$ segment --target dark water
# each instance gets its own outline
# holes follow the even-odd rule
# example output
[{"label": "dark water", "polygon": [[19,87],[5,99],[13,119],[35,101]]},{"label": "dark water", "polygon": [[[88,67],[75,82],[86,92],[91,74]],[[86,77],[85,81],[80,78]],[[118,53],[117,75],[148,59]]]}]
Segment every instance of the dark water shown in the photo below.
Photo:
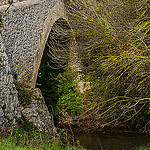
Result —
[{"label": "dark water", "polygon": [[126,150],[130,150],[136,147],[141,146],[148,146],[146,145],[150,144],[150,135],[127,133],[107,133],[91,134],[87,134],[87,135],[79,133],[81,134],[75,134],[75,139],[80,141],[80,145],[87,149],[92,150]]}]

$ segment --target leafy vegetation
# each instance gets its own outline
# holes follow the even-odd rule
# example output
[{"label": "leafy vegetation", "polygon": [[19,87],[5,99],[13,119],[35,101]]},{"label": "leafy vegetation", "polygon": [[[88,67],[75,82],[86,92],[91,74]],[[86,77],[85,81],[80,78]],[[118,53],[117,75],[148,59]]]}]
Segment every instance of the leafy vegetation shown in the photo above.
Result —
[{"label": "leafy vegetation", "polygon": [[[80,114],[82,113],[83,101],[82,94],[76,91],[76,83],[72,80],[74,80],[74,74],[72,73],[68,70],[64,68],[60,68],[56,69],[57,67],[53,64],[50,62],[50,58],[47,56],[48,50],[49,49],[45,49],[43,57],[39,71],[39,73],[37,81],[37,87],[41,89],[43,95],[49,110],[53,110],[54,107],[54,109],[55,115],[61,120],[63,119],[59,117],[64,117],[64,116],[66,113],[73,117],[74,118]],[[53,66],[53,68],[49,66],[49,63],[52,67]]]},{"label": "leafy vegetation", "polygon": [[139,150],[149,150],[150,148],[150,147],[140,147],[135,149]]},{"label": "leafy vegetation", "polygon": [[[60,74],[56,77],[58,77],[58,80],[60,84],[58,86],[58,91],[60,96],[58,100],[57,105],[59,113],[63,113],[63,111],[65,111],[69,112],[70,115],[74,117],[77,116],[82,113],[83,103],[83,101],[82,94],[76,91],[75,90],[75,83],[73,83],[73,79],[72,74],[68,71],[66,71],[62,74]],[[65,109],[62,109],[63,108]]]},{"label": "leafy vegetation", "polygon": [[42,150],[63,150],[61,149],[67,150],[71,150],[75,149],[80,150],[84,150],[80,146],[74,147],[69,144],[64,144],[60,141],[62,140],[55,139],[55,141],[51,136],[44,133],[40,133],[39,131],[32,128],[32,130],[28,131],[27,131],[22,128],[17,128],[19,129],[12,130],[8,136],[6,137],[0,137],[0,149],[7,150]]}]

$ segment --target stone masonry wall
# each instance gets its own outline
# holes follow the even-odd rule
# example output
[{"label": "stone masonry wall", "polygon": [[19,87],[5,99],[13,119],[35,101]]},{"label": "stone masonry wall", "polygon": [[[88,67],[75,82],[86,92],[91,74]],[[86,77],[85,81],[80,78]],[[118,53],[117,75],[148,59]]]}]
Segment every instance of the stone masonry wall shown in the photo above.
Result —
[{"label": "stone masonry wall", "polygon": [[[51,10],[56,4],[60,2],[60,0],[27,0],[19,2],[16,0],[11,6],[7,5],[0,6],[0,22],[2,22],[1,29],[2,34],[0,36],[0,82],[0,131],[7,130],[6,126],[13,128],[16,126],[16,118],[20,118],[22,113],[26,118],[27,120],[37,127],[40,131],[44,131],[50,134],[56,133],[56,129],[54,125],[52,113],[48,110],[40,91],[37,89],[32,89],[39,98],[33,99],[31,103],[28,107],[24,108],[19,104],[17,92],[14,83],[13,77],[17,77],[18,81],[29,81],[29,77],[31,77],[35,66],[39,66],[40,62],[41,61],[37,59],[42,57],[42,49],[45,47],[42,47],[39,53],[39,41],[41,37],[42,41],[46,37],[50,31],[48,26],[52,20],[59,18],[59,14],[55,14],[55,11],[51,12]],[[47,24],[44,24],[46,19]],[[60,9],[59,7],[54,9]],[[42,31],[44,26],[44,32]],[[38,65],[35,64],[38,63]]]},{"label": "stone masonry wall", "polygon": [[0,0],[0,6],[7,5],[11,3],[11,2],[15,3],[18,2],[27,1],[25,0]]},{"label": "stone masonry wall", "polygon": [[31,104],[29,104],[25,109],[24,107],[22,112],[24,116],[25,116],[27,120],[35,126],[41,131],[45,131],[46,133],[55,135],[56,133],[56,129],[54,125],[53,118],[53,114],[51,113],[49,113],[49,111],[47,107],[44,99],[40,90],[41,89],[36,88],[35,90],[34,88],[34,94],[36,98],[32,100]]},{"label": "stone masonry wall", "polygon": [[[43,25],[46,18],[51,9],[55,4],[58,0],[34,0],[34,5],[33,3],[30,7],[30,2],[31,1],[24,3],[21,4],[26,6],[20,8],[19,4],[17,3],[13,6],[8,9],[8,11],[2,13],[3,29],[3,36],[5,40],[4,43],[6,42],[6,52],[8,56],[8,60],[11,66],[11,69],[13,74],[19,74],[18,78],[22,78],[23,74],[25,74],[25,70],[32,74],[34,61],[37,56],[38,52],[38,41],[42,32]],[[15,66],[18,65],[20,69],[19,69]],[[17,5],[18,5],[19,10],[17,9]],[[16,7],[13,11],[14,6],[16,6]],[[25,5],[28,2],[28,6]]]},{"label": "stone masonry wall", "polygon": [[3,132],[9,130],[10,128],[14,128],[16,125],[16,119],[21,117],[21,107],[20,107],[17,95],[17,92],[14,84],[13,77],[11,73],[10,66],[8,62],[8,58],[7,55],[4,50],[3,45],[1,42],[0,59],[0,131]]}]

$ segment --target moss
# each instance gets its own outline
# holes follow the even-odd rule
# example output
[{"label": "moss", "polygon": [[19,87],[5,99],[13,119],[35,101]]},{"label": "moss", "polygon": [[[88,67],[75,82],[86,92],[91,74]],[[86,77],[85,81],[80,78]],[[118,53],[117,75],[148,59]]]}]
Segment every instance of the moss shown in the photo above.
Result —
[{"label": "moss", "polygon": [[33,130],[37,130],[37,128],[25,118],[25,117],[22,113],[21,118],[16,118],[16,121],[19,127],[26,131],[28,131],[28,132]]},{"label": "moss", "polygon": [[21,82],[15,82],[16,88],[18,92],[18,97],[20,104],[24,107],[26,107],[31,103],[33,92],[25,87],[25,85]]},{"label": "moss", "polygon": [[3,111],[6,109],[6,103],[4,103],[2,107]]},{"label": "moss", "polygon": [[4,58],[4,56],[2,54],[0,57],[0,62],[3,62]]}]

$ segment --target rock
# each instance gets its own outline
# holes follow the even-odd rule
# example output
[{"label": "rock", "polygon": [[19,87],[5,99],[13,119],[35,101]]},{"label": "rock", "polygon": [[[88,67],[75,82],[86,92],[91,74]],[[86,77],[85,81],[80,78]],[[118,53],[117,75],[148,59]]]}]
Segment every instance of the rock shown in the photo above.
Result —
[{"label": "rock", "polygon": [[54,125],[53,116],[52,112],[49,112],[49,111],[47,107],[44,99],[40,90],[41,89],[34,89],[34,94],[36,98],[37,99],[32,99],[32,102],[26,107],[28,108],[24,108],[22,112],[26,119],[35,126],[41,131],[43,131],[49,134],[54,134],[56,133],[56,129]]},{"label": "rock", "polygon": [[[21,118],[21,107],[19,103],[17,93],[16,88],[14,88],[13,77],[11,73],[10,67],[8,62],[8,58],[5,52],[6,51],[0,51],[0,57],[2,58],[0,64],[0,131],[3,132],[7,131],[12,128],[14,128],[17,126],[16,119]],[[1,39],[1,48],[3,44]],[[14,110],[16,110],[16,113],[14,113]],[[10,92],[13,91],[15,92]]]}]

